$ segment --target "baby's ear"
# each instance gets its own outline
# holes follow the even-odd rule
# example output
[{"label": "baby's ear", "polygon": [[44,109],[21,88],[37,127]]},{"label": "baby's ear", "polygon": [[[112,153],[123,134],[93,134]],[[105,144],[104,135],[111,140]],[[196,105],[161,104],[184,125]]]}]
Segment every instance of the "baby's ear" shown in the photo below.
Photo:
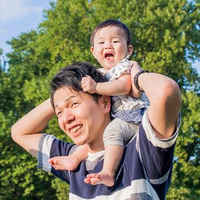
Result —
[{"label": "baby's ear", "polygon": [[95,51],[93,46],[91,47],[90,48],[90,49],[94,57],[96,58],[95,55]]},{"label": "baby's ear", "polygon": [[134,46],[130,45],[128,47],[128,53],[131,57],[133,51],[133,47]]}]

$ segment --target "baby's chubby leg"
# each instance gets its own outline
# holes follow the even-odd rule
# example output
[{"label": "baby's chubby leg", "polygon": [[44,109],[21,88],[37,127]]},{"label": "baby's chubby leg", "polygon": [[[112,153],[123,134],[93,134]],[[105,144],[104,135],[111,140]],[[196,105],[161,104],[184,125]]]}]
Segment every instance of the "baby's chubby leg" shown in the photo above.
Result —
[{"label": "baby's chubby leg", "polygon": [[54,157],[48,160],[49,163],[57,170],[68,170],[72,171],[75,170],[82,160],[83,160],[87,157],[88,153],[88,149],[87,145],[82,145],[77,148],[74,153],[68,156],[60,156]]},{"label": "baby's chubby leg", "polygon": [[109,145],[105,147],[105,153],[103,169],[98,173],[95,174],[95,173],[87,175],[87,176],[84,180],[84,182],[92,185],[103,184],[109,187],[113,186],[114,185],[115,175],[116,172],[122,157],[124,151],[124,147],[123,146],[115,145]]},{"label": "baby's chubby leg", "polygon": [[124,149],[124,144],[127,144],[130,140],[137,132],[139,126],[137,125],[132,124],[116,118],[107,126],[105,131],[104,132],[103,141],[104,139],[105,152],[103,168],[99,173],[95,173],[87,175],[87,176],[84,180],[85,183],[93,185],[99,184],[103,184],[110,187],[114,185],[115,175],[118,168],[123,155]]}]

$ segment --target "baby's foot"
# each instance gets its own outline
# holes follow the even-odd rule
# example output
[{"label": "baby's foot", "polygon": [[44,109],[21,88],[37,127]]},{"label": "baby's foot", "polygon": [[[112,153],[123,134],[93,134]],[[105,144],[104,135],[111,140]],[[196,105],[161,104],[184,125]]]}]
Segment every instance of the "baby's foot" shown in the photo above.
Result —
[{"label": "baby's foot", "polygon": [[109,175],[106,171],[102,171],[96,174],[95,173],[93,174],[88,174],[86,178],[84,180],[85,183],[93,185],[102,184],[107,185],[105,186],[112,187],[114,184],[114,178]]},{"label": "baby's foot", "polygon": [[60,156],[54,157],[48,160],[49,163],[57,170],[68,170],[72,171],[76,169],[79,163],[77,158],[75,157],[77,156],[71,155],[69,156]]}]

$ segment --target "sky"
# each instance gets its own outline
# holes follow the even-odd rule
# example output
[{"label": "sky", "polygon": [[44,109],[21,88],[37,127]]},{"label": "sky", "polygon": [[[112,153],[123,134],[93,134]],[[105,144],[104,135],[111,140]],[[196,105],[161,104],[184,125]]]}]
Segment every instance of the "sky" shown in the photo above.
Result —
[{"label": "sky", "polygon": [[[6,44],[6,41],[10,41],[13,37],[15,37],[19,36],[22,32],[26,32],[37,28],[37,27],[43,20],[43,10],[45,9],[49,9],[50,7],[49,3],[50,3],[50,0],[0,0],[0,48],[3,49],[4,54],[5,54],[11,51],[11,49],[10,45]],[[51,0],[51,1],[55,1],[56,0]]]},{"label": "sky", "polygon": [[[46,9],[50,9],[50,4],[49,6],[50,1],[57,1],[55,0],[0,0],[0,48],[4,50],[3,51],[4,55],[9,52],[11,51],[11,49],[10,45],[6,44],[6,41],[10,41],[13,37],[17,37],[18,36],[23,32],[27,32],[33,29],[36,29],[39,24],[43,21],[43,10]],[[193,65],[197,70],[200,75],[200,62],[196,61]]]}]

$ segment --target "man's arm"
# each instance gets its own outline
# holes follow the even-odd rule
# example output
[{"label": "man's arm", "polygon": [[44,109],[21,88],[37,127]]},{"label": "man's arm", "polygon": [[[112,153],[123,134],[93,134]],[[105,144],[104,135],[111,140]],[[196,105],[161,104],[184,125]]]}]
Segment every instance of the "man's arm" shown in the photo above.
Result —
[{"label": "man's arm", "polygon": [[[141,89],[145,92],[150,102],[150,105],[148,109],[148,116],[151,124],[158,138],[169,138],[174,132],[180,110],[181,104],[181,96],[180,92],[179,87],[175,81],[163,75],[154,73],[142,73],[138,78],[138,84]],[[132,69],[132,78],[142,69],[135,63]],[[132,81],[133,88],[137,93],[137,89]]]},{"label": "man's arm", "polygon": [[12,126],[11,131],[12,135],[12,139],[27,151],[34,156],[37,157],[38,148],[38,144],[40,139],[42,135],[40,132],[45,128],[49,121],[53,116],[55,114],[50,102],[50,99],[48,99],[32,110]]}]

